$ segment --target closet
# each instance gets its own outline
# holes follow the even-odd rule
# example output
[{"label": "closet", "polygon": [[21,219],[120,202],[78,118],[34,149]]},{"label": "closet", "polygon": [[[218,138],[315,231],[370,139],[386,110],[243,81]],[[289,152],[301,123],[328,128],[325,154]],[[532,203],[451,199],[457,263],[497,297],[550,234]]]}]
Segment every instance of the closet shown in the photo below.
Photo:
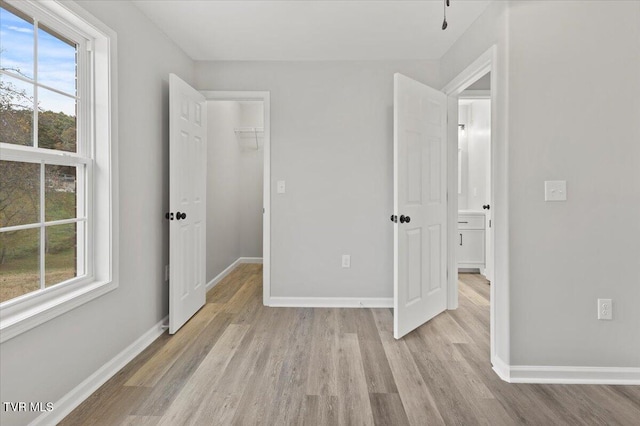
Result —
[{"label": "closet", "polygon": [[207,282],[209,282],[238,260],[246,258],[262,258],[263,230],[264,111],[263,101],[211,101],[207,103],[208,113],[207,194]]}]

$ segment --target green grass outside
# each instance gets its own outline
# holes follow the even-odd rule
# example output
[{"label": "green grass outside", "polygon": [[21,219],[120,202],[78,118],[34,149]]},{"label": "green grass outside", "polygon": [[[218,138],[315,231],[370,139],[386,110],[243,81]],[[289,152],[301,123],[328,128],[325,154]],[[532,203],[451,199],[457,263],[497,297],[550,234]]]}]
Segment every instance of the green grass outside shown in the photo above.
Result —
[{"label": "green grass outside", "polygon": [[[40,289],[40,228],[7,233],[0,233],[0,254],[4,251],[4,263],[0,264],[0,302]],[[45,280],[45,285],[50,286],[76,276],[76,224],[67,224],[46,227]],[[75,193],[48,191],[45,195],[45,215],[47,221],[75,218]]]}]

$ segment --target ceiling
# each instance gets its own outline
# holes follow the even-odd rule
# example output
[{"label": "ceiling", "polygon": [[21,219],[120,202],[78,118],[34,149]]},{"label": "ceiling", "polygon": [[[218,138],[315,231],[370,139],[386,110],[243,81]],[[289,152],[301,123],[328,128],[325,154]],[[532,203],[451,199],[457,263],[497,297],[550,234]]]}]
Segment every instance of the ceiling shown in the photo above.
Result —
[{"label": "ceiling", "polygon": [[193,60],[368,60],[439,59],[478,17],[491,0],[452,0],[447,12],[448,29],[441,30],[443,15],[443,0],[393,1],[323,1],[301,0],[284,1],[154,0],[133,0],[134,4],[186,52]]},{"label": "ceiling", "polygon": [[491,73],[489,72],[468,87],[467,88],[466,90],[490,90],[491,86]]}]

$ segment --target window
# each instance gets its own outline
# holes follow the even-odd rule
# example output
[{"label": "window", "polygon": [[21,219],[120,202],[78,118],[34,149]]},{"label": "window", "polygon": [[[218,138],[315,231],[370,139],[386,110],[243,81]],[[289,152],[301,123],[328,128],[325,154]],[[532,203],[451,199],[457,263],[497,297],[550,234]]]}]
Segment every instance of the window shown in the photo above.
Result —
[{"label": "window", "polygon": [[113,165],[111,153],[114,149],[111,86],[115,34],[71,3],[0,0],[0,336],[2,341],[114,288],[113,272]]}]

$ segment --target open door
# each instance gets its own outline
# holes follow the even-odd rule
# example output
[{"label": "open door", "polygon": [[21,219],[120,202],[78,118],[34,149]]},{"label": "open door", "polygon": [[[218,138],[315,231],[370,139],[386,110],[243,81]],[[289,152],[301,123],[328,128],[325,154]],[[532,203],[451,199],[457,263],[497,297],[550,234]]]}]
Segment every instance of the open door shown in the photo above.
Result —
[{"label": "open door", "polygon": [[204,96],[174,74],[170,74],[170,209],[168,215],[170,226],[170,273],[169,296],[169,333],[173,334],[197,312],[206,302],[205,276],[206,270],[206,228],[206,135],[206,104]]},{"label": "open door", "polygon": [[400,74],[394,74],[394,214],[392,218],[394,222],[394,336],[397,340],[445,310],[447,301],[447,188],[446,162],[447,158],[447,98],[445,94]]}]

